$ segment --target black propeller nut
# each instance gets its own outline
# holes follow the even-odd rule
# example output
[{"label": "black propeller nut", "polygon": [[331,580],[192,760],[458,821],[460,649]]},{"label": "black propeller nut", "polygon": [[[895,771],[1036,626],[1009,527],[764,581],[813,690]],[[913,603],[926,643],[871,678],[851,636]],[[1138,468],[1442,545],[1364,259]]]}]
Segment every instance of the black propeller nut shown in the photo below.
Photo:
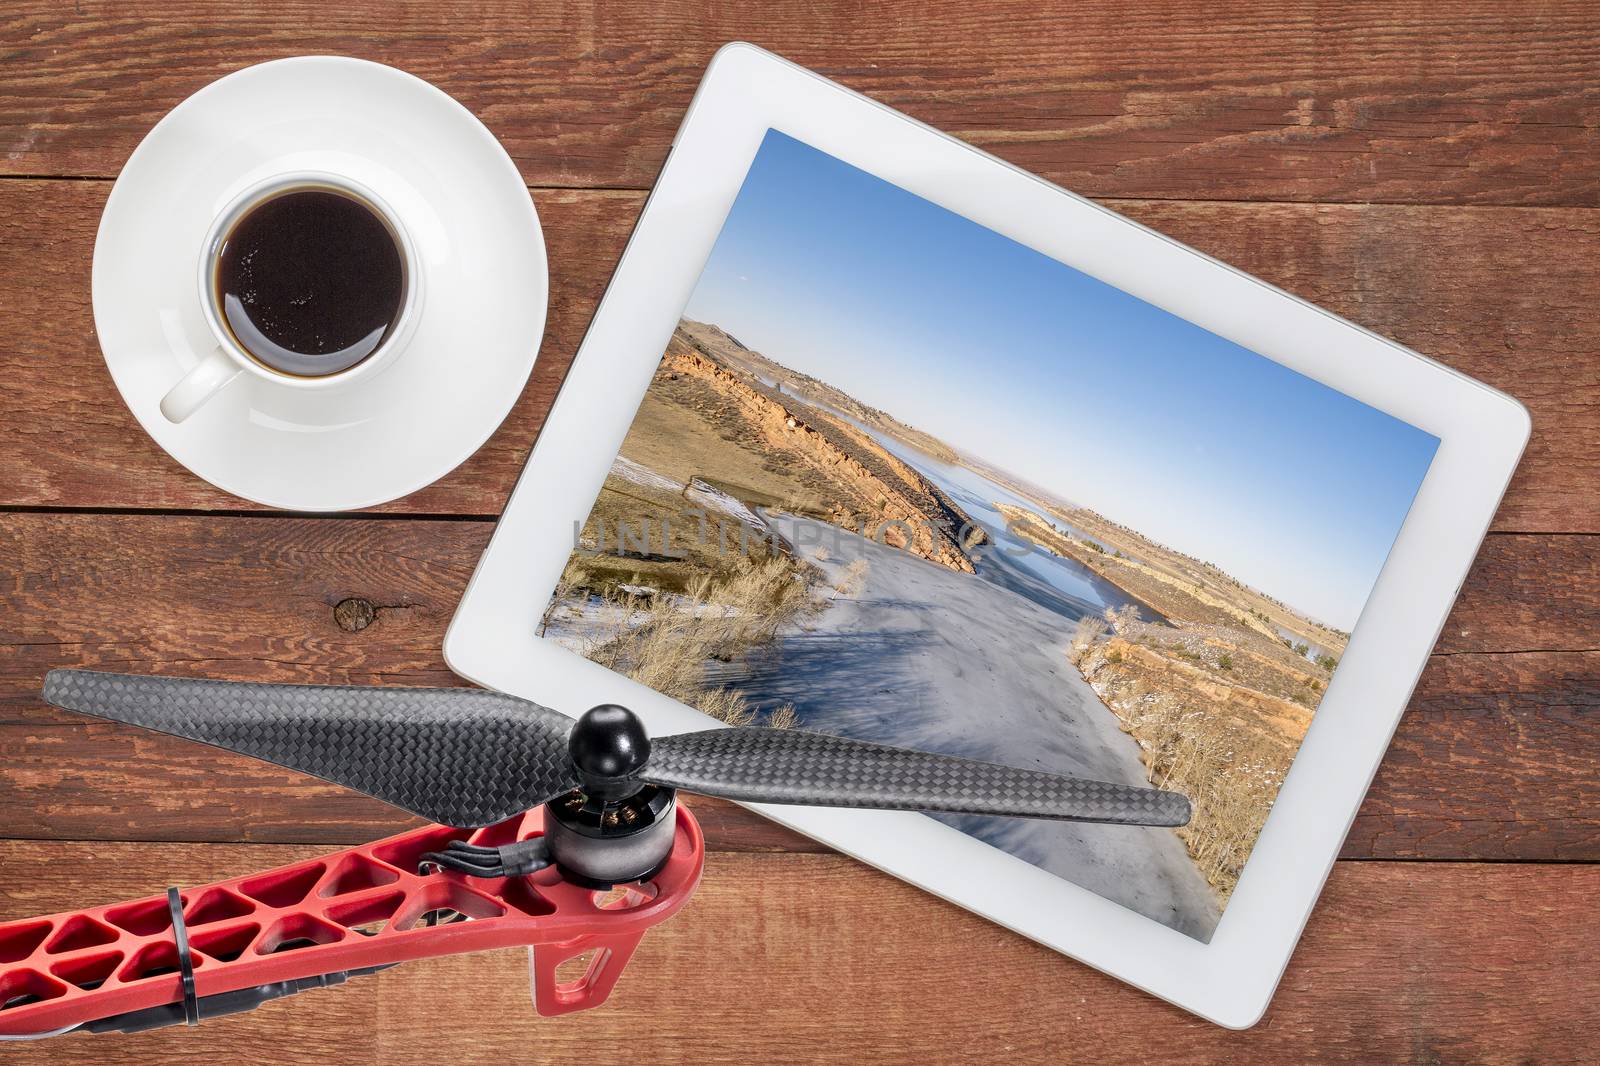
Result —
[{"label": "black propeller nut", "polygon": [[569,753],[587,794],[593,799],[612,801],[624,799],[639,791],[642,786],[634,777],[648,761],[651,746],[647,732],[637,715],[621,705],[607,704],[591,708],[580,717],[572,729],[568,740]]}]

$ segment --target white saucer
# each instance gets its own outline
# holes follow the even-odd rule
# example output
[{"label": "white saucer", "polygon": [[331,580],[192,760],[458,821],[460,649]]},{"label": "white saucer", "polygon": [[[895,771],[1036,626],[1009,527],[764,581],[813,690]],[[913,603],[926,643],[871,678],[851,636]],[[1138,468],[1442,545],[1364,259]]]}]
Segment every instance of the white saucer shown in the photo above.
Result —
[{"label": "white saucer", "polygon": [[[300,57],[245,68],[203,88],[164,117],[136,149],[113,186],[99,229],[93,264],[94,320],[108,367],[125,402],[150,436],[187,469],[227,492],[276,508],[329,512],[375,505],[415,491],[443,476],[478,449],[506,416],[528,379],[542,338],[548,291],[545,249],[537,215],[518,171],[497,140],[474,116],[442,91],[411,75],[379,64],[344,57]],[[242,375],[182,424],[168,423],[157,407],[164,393],[213,349],[196,286],[197,261],[208,225],[234,194],[265,177],[297,169],[347,174],[376,191],[404,218],[426,273],[425,304],[413,339],[381,373],[324,391],[308,392]]]}]

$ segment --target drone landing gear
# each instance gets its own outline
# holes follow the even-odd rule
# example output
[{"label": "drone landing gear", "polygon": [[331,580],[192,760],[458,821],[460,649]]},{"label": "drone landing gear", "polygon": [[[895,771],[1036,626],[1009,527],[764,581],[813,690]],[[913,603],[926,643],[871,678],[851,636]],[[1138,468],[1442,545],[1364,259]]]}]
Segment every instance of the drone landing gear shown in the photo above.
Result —
[{"label": "drone landing gear", "polygon": [[[673,835],[666,859],[651,879],[600,890],[571,883],[552,865],[523,876],[479,877],[431,865],[422,857],[447,850],[453,840],[493,849],[542,835],[547,812],[542,808],[480,830],[465,831],[434,825],[316,859],[184,891],[173,909],[165,896],[0,925],[0,1039],[48,1035],[80,1027],[96,1031],[145,1029],[247,1010],[269,1000],[376,972],[401,961],[520,945],[529,946],[533,1001],[540,1014],[549,1016],[596,1006],[605,1000],[645,931],[677,912],[696,888],[703,859],[702,836],[692,815],[674,804]],[[558,969],[585,956],[589,961],[581,976],[569,981]]]}]

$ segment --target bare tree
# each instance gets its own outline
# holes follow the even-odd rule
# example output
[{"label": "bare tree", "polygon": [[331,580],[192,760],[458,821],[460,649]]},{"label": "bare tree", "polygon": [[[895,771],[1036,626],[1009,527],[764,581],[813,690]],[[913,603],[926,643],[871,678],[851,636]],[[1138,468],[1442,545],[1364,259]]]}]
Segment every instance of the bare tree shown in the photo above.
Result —
[{"label": "bare tree", "polygon": [[1133,627],[1141,621],[1139,609],[1137,605],[1129,603],[1117,608],[1108,607],[1104,613],[1105,620],[1116,634],[1120,636],[1128,636]]}]

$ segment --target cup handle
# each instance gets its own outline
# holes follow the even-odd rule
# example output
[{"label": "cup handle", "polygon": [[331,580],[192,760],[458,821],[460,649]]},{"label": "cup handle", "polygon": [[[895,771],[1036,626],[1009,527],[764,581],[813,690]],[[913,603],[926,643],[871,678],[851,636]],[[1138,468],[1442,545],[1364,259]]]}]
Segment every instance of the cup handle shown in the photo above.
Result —
[{"label": "cup handle", "polygon": [[162,399],[159,404],[162,414],[172,423],[180,423],[186,420],[213,396],[242,372],[240,367],[219,347],[188,372]]}]

